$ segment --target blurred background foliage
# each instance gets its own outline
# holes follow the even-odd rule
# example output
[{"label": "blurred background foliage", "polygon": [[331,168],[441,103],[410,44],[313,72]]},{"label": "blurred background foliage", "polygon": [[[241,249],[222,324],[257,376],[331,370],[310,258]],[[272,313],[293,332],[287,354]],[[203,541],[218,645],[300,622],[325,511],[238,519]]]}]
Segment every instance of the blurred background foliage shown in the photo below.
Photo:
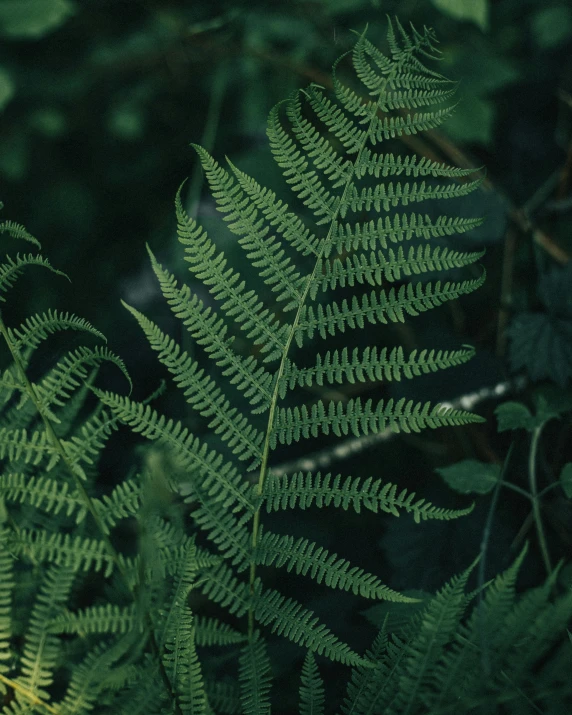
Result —
[{"label": "blurred background foliage", "polygon": [[[226,155],[263,181],[276,179],[264,142],[265,120],[271,106],[311,80],[328,86],[332,61],[353,44],[352,30],[362,31],[367,24],[372,41],[384,41],[387,14],[436,29],[444,56],[439,71],[461,81],[457,111],[445,128],[447,139],[440,132],[414,147],[454,162],[486,166],[491,185],[467,209],[490,218],[475,241],[492,246],[492,262],[500,263],[511,211],[532,202],[519,226],[527,229],[517,242],[525,264],[516,266],[531,280],[555,258],[548,253],[532,266],[526,253],[533,242],[527,221],[533,213],[541,214],[562,264],[570,253],[570,224],[560,220],[568,209],[572,99],[572,8],[567,0],[279,0],[194,0],[0,0],[0,190],[6,217],[24,222],[42,241],[53,262],[76,279],[70,290],[75,308],[113,338],[114,326],[130,322],[118,306],[120,296],[144,306],[156,298],[143,245],[148,240],[164,261],[175,262],[173,196],[182,179],[192,174],[189,209],[211,215],[210,204],[199,205],[201,177],[189,141],[203,143],[220,158]],[[519,282],[506,309],[524,309],[536,298]],[[490,301],[498,293],[499,283],[490,285]]]},{"label": "blurred background foliage", "polygon": [[[400,325],[365,331],[367,344],[450,349],[469,342],[477,347],[476,359],[464,366],[404,383],[381,385],[367,397],[404,396],[442,401],[490,385],[518,370],[532,380],[569,387],[572,374],[572,4],[566,0],[179,0],[0,0],[0,197],[5,205],[3,218],[21,222],[40,239],[53,265],[71,275],[71,284],[27,274],[8,306],[11,324],[47,307],[72,309],[106,334],[133,374],[138,399],[154,390],[161,375],[155,357],[119,300],[123,298],[179,337],[180,331],[159,293],[144,245],[148,241],[158,258],[181,278],[188,279],[176,239],[173,199],[178,186],[189,175],[185,198],[188,211],[200,219],[240,271],[246,266],[206,190],[190,142],[201,143],[219,159],[227,157],[288,200],[266,144],[265,129],[269,109],[292,91],[312,82],[331,87],[331,64],[367,25],[370,39],[383,47],[388,14],[407,24],[434,26],[444,58],[437,70],[460,83],[456,113],[441,130],[405,140],[407,149],[459,166],[487,167],[483,188],[451,206],[421,207],[422,211],[487,217],[483,226],[450,242],[462,250],[486,248],[487,285],[477,293]],[[364,546],[359,565],[378,572],[380,546],[388,558],[383,576],[394,587],[436,588],[470,562],[479,547],[488,502],[481,500],[469,522],[415,525],[404,519],[382,521],[370,514],[347,518]],[[431,470],[463,458],[501,465],[510,441],[497,433],[491,404],[479,410],[489,418],[488,424],[404,438],[368,450],[352,463],[352,475],[388,477],[443,506],[466,506],[467,498],[450,494]],[[491,574],[508,564],[529,534],[528,503],[511,495],[499,508],[489,563]],[[568,418],[549,429],[540,467],[547,479],[571,459]],[[556,497],[548,506],[555,557],[572,549],[570,504]],[[324,615],[333,610],[342,637],[357,633],[365,624],[351,614],[351,597],[324,598],[317,590],[313,606]],[[302,531],[349,558],[351,546],[320,511]],[[177,411],[204,434],[205,422],[189,416],[174,397],[165,412]],[[521,434],[515,475],[526,461],[527,447]],[[282,457],[291,461],[308,449],[306,442],[289,449]],[[543,574],[539,558],[528,567],[530,582]],[[107,466],[111,481],[120,459],[116,451]],[[289,523],[284,526],[293,535],[300,525]],[[321,397],[349,397],[332,391]]]}]

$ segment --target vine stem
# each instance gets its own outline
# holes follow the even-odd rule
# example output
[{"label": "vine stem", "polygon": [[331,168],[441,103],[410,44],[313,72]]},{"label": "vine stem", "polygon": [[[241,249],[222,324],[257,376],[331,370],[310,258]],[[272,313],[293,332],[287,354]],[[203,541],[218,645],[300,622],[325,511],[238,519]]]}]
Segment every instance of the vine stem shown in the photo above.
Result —
[{"label": "vine stem", "polygon": [[552,567],[541,515],[540,502],[537,486],[537,481],[536,466],[539,438],[544,425],[542,424],[533,430],[528,463],[530,491],[532,502],[533,515],[537,533],[540,548],[545,567],[548,575],[552,575]]},{"label": "vine stem", "polygon": [[[48,437],[71,475],[82,501],[92,517],[113,563],[136,603],[138,599],[138,592],[136,586],[132,586],[118,553],[112,543],[105,527],[83,483],[82,479],[68,455],[61,440],[55,432],[51,423],[41,406],[40,400],[33,385],[28,378],[18,350],[13,344],[0,312],[0,332],[7,345],[25,390],[29,396],[42,420]],[[173,694],[172,686],[160,655],[160,650],[155,637],[154,628],[150,613],[146,611],[144,615],[152,649],[156,656],[162,679],[171,698]],[[184,715],[176,699],[174,701],[176,715]]]}]

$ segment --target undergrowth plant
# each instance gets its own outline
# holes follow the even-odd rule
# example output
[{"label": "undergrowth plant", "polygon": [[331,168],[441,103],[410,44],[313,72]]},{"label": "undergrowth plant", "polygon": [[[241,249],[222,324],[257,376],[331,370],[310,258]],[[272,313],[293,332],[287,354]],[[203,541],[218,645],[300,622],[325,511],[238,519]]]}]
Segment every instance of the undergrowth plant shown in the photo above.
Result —
[{"label": "undergrowth plant", "polygon": [[[127,306],[192,408],[207,419],[212,439],[202,440],[181,422],[159,413],[149,398],[141,402],[94,386],[100,363],[111,360],[125,373],[122,361],[105,348],[81,348],[62,357],[48,373],[33,382],[27,372],[35,349],[50,333],[71,328],[100,335],[85,320],[53,312],[34,316],[18,328],[0,327],[11,361],[0,383],[2,402],[0,437],[2,516],[0,563],[0,681],[4,713],[114,714],[261,713],[284,712],[285,693],[273,692],[273,668],[268,648],[278,637],[295,643],[305,655],[300,672],[299,713],[460,713],[559,713],[570,700],[570,644],[564,637],[572,612],[572,592],[556,593],[558,568],[544,584],[517,597],[514,584],[526,551],[496,580],[465,592],[474,563],[434,595],[419,599],[398,593],[362,567],[332,553],[313,540],[272,531],[275,512],[313,507],[410,515],[416,522],[464,517],[473,507],[447,510],[374,475],[365,479],[347,474],[298,473],[279,477],[272,474],[272,455],[286,446],[323,435],[367,435],[387,429],[405,433],[483,420],[465,410],[402,399],[307,399],[303,388],[398,380],[454,367],[471,359],[474,349],[405,351],[369,345],[352,347],[353,336],[371,326],[401,321],[476,290],[484,282],[484,270],[457,282],[421,279],[427,274],[475,265],[483,252],[458,252],[438,240],[476,228],[481,219],[444,214],[435,219],[410,209],[420,203],[462,197],[480,185],[470,172],[421,158],[379,150],[393,138],[436,127],[450,115],[454,84],[424,64],[438,57],[432,30],[406,32],[398,21],[389,23],[386,55],[360,35],[352,53],[355,79],[345,84],[338,77],[343,57],[333,67],[334,96],[314,84],[271,110],[267,129],[272,153],[298,203],[295,210],[228,161],[226,169],[202,148],[195,146],[216,203],[251,267],[244,279],[183,206],[180,190],[175,201],[179,235],[191,273],[211,293],[208,301],[178,281],[148,250],[163,296],[197,348],[192,355],[137,309]],[[264,574],[271,565],[374,602],[384,601],[410,615],[398,628],[386,617],[367,652],[359,653],[303,603],[266,584]],[[121,422],[155,443],[163,458],[123,477],[107,495],[97,491],[97,461],[105,444]],[[346,666],[347,690],[342,702],[331,703],[321,675],[329,661]],[[20,270],[30,265],[50,266],[41,255],[8,257],[0,270],[0,289],[8,288]],[[137,551],[127,554],[120,536],[123,526],[136,525]],[[20,225],[5,221],[0,227],[15,238],[35,241]],[[327,349],[328,339],[348,336],[343,348]],[[250,352],[235,348],[250,340]],[[202,367],[206,355],[214,369]]]}]

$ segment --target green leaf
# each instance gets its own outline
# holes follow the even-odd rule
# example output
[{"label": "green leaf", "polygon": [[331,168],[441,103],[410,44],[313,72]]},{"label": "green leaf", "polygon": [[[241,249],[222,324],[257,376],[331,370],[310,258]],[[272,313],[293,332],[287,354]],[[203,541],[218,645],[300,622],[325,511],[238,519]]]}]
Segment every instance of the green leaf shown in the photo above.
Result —
[{"label": "green leaf", "polygon": [[488,28],[488,23],[489,7],[488,0],[432,0],[434,5],[445,14],[458,20],[472,22],[476,24],[481,30],[486,31]]},{"label": "green leaf", "polygon": [[75,8],[71,0],[0,0],[0,35],[11,37],[38,39],[55,30],[74,12]]},{"label": "green leaf", "polygon": [[508,401],[498,406],[495,410],[498,420],[498,432],[523,428],[532,431],[536,425],[536,421],[527,407],[519,402]]},{"label": "green leaf", "polygon": [[461,494],[467,494],[472,493],[485,494],[491,491],[499,479],[501,469],[500,465],[481,462],[473,459],[467,459],[450,466],[436,469],[450,487]]},{"label": "green leaf", "polygon": [[572,462],[568,462],[563,468],[561,472],[559,481],[566,495],[570,499],[572,499]]}]

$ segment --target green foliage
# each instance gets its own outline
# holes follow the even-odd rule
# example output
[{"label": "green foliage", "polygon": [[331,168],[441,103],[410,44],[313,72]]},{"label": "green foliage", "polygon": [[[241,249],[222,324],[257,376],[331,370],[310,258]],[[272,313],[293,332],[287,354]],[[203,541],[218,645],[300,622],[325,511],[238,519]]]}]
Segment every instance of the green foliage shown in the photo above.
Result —
[{"label": "green foliage", "polygon": [[[9,329],[0,315],[0,331],[10,358],[0,381],[0,539],[0,689],[5,713],[59,712],[68,715],[270,713],[273,702],[273,652],[286,641],[305,650],[298,703],[302,714],[327,712],[327,694],[317,665],[349,669],[342,712],[410,714],[456,712],[517,712],[523,701],[551,712],[570,703],[569,648],[563,637],[572,616],[572,595],[557,593],[558,568],[542,585],[517,598],[514,585],[525,551],[503,575],[466,593],[477,560],[433,595],[407,596],[313,538],[269,530],[263,514],[314,507],[413,516],[412,521],[447,522],[470,514],[472,505],[448,510],[378,478],[315,472],[278,476],[271,467],[280,448],[324,435],[364,437],[386,429],[407,434],[449,425],[470,425],[484,420],[469,411],[420,400],[342,398],[325,394],[310,401],[305,388],[408,379],[458,366],[473,357],[473,348],[387,351],[374,345],[344,346],[372,325],[401,323],[476,290],[484,282],[484,270],[452,283],[423,274],[474,266],[482,251],[459,252],[432,245],[432,240],[471,230],[480,220],[443,214],[436,218],[409,210],[409,204],[460,199],[479,186],[466,170],[392,154],[390,140],[439,126],[449,115],[453,84],[425,64],[438,57],[433,30],[406,32],[397,20],[389,23],[387,55],[360,35],[351,54],[356,78],[341,81],[344,56],[334,65],[333,97],[315,84],[270,111],[268,133],[273,157],[298,202],[294,209],[231,163],[223,168],[205,149],[195,147],[216,204],[244,253],[249,270],[242,276],[208,233],[185,211],[180,189],[176,199],[178,233],[191,274],[202,283],[203,293],[183,285],[148,251],[163,296],[193,342],[185,348],[136,308],[126,306],[192,409],[208,422],[205,437],[146,400],[138,400],[95,386],[101,364],[112,363],[131,383],[122,360],[106,347],[69,349],[46,373],[34,378],[32,359],[52,334],[74,329],[95,340],[103,335],[87,321],[68,313],[46,310]],[[266,578],[272,566],[319,585],[411,610],[405,623],[385,617],[371,648],[362,654],[305,604]],[[96,480],[101,453],[121,422],[153,443],[150,457],[103,494]],[[6,292],[28,267],[53,268],[41,254],[6,259],[0,270],[0,285]],[[0,228],[17,240],[37,242],[21,225],[5,221]],[[450,478],[462,491],[485,491],[482,483],[457,474]],[[542,424],[561,412],[539,398],[536,418]],[[405,252],[402,245],[415,238],[428,246]],[[507,409],[506,425],[523,426],[517,417]],[[332,339],[338,347],[323,351],[321,342]],[[210,602],[205,615],[197,613],[206,599]]]},{"label": "green foliage", "polygon": [[440,468],[436,470],[443,478],[448,485],[457,492],[466,494],[470,493],[485,494],[492,490],[500,477],[500,469],[498,465],[492,464],[486,464],[477,460],[467,459],[447,467]]}]

